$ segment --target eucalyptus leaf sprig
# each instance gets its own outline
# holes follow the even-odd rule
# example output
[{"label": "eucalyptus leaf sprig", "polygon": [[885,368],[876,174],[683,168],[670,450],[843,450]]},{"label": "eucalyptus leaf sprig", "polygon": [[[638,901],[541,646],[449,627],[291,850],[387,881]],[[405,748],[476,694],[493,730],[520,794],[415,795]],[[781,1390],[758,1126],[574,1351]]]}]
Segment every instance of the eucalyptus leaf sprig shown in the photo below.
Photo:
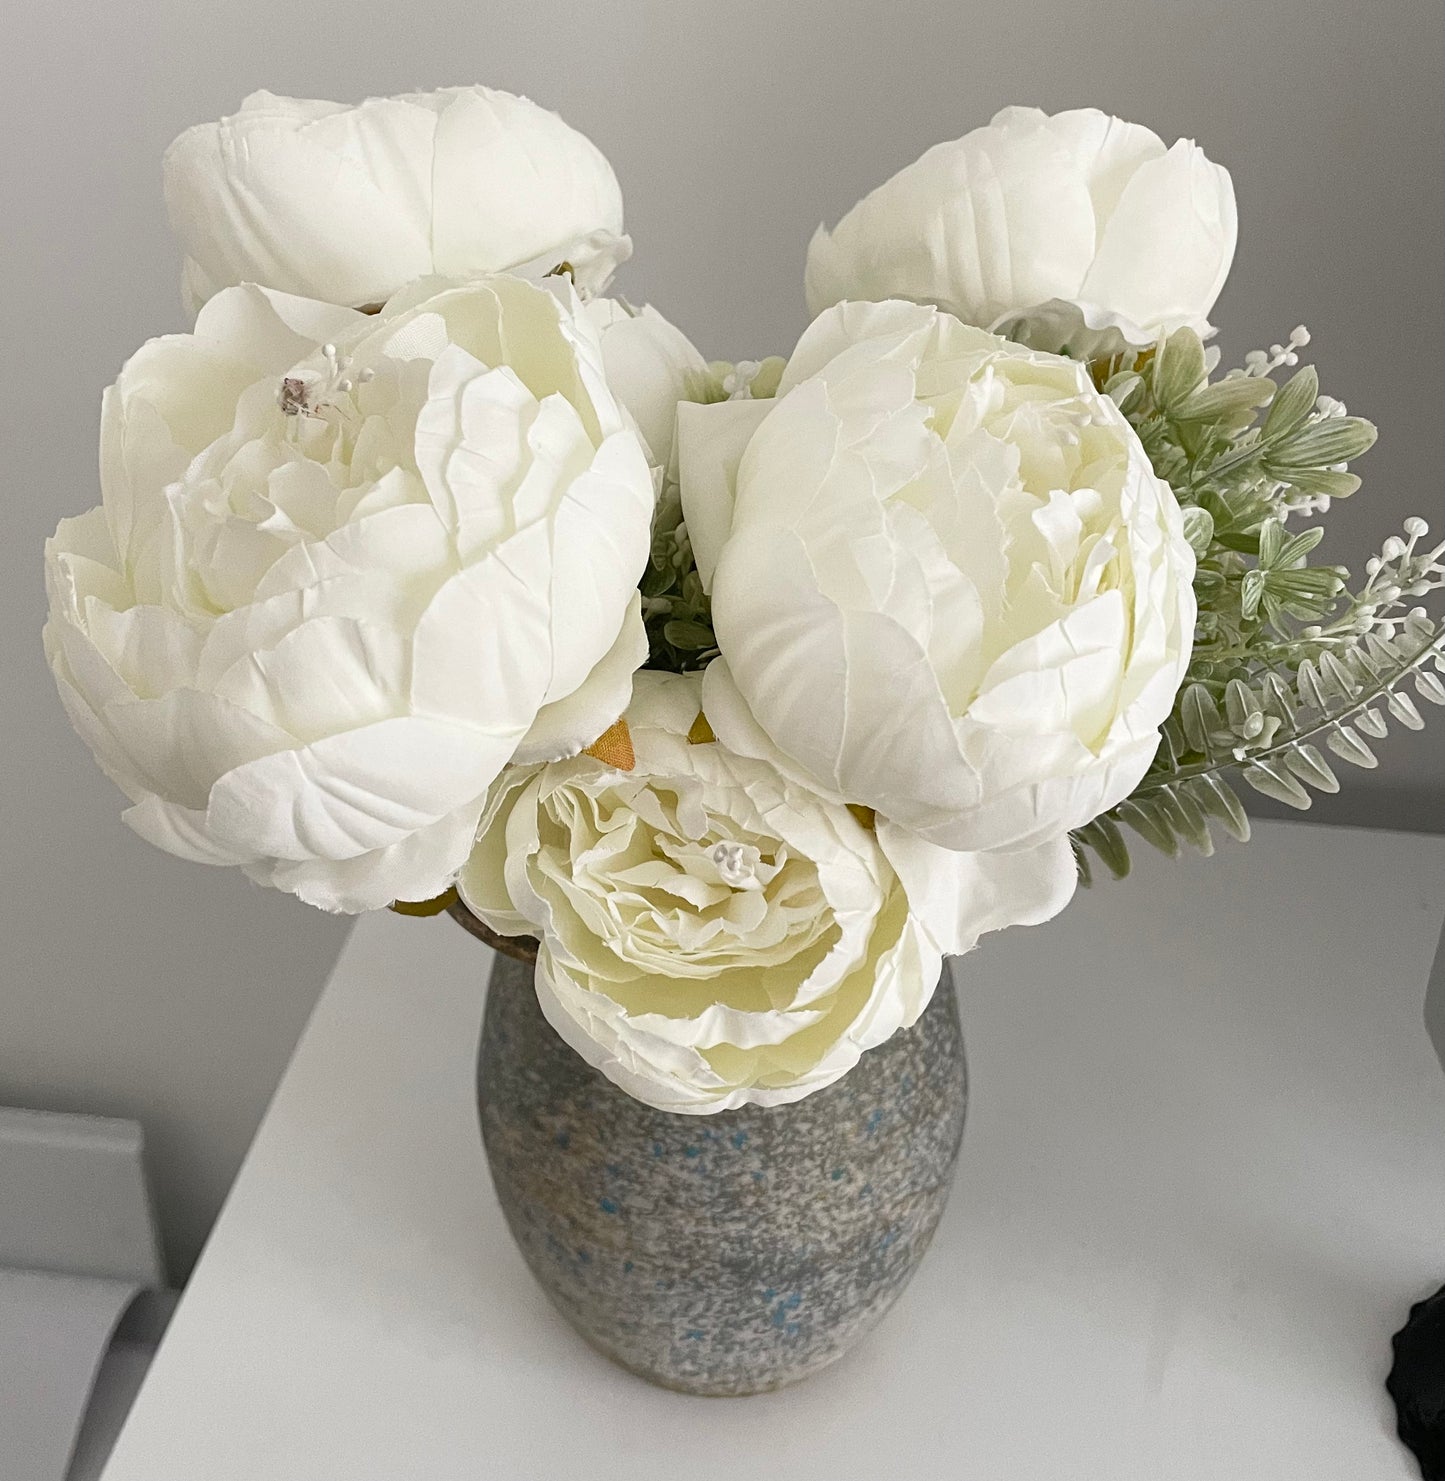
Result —
[{"label": "eucalyptus leaf sprig", "polygon": [[1121,357],[1095,372],[1136,428],[1157,472],[1171,483],[1183,507],[1186,535],[1198,558],[1195,590],[1199,608],[1192,662],[1150,770],[1130,798],[1072,835],[1082,874],[1089,879],[1091,854],[1118,877],[1130,869],[1125,828],[1173,856],[1186,842],[1209,854],[1213,824],[1244,840],[1250,824],[1230,779],[1296,808],[1308,808],[1314,791],[1336,792],[1340,781],[1325,754],[1366,769],[1378,764],[1368,740],[1386,737],[1391,719],[1413,729],[1425,723],[1412,695],[1445,706],[1445,626],[1424,604],[1445,588],[1445,544],[1426,545],[1427,523],[1412,518],[1366,566],[1364,583],[1352,591],[1347,569],[1309,560],[1325,533],[1318,523],[1292,532],[1290,522],[1327,515],[1332,500],[1354,494],[1361,482],[1347,465],[1374,444],[1375,427],[1320,393],[1315,370],[1305,365],[1280,382],[1274,373],[1295,366],[1309,335],[1300,327],[1283,344],[1249,354],[1245,367],[1212,381],[1211,357],[1193,331],[1179,330],[1154,351]]}]

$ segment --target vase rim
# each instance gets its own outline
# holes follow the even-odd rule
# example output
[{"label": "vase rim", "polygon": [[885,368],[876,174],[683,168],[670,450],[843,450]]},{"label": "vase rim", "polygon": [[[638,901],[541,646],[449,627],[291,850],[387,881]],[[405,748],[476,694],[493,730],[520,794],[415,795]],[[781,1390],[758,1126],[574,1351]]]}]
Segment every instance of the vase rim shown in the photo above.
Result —
[{"label": "vase rim", "polygon": [[529,965],[535,965],[540,942],[532,936],[511,937],[502,935],[494,931],[470,910],[459,897],[448,905],[447,913],[471,935],[484,942],[499,953]]}]

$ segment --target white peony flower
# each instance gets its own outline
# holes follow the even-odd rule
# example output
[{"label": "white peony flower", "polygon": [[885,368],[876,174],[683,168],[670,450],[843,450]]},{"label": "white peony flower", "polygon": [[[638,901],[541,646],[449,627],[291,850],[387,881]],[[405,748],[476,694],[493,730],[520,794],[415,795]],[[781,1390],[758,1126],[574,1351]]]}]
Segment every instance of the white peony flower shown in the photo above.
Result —
[{"label": "white peony flower", "polygon": [[589,743],[621,713],[646,647],[634,586],[647,558],[653,487],[641,440],[606,388],[598,345],[567,290],[501,277],[458,285],[424,281],[374,317],[249,286],[224,290],[204,307],[193,333],[150,341],[127,365],[105,399],[102,421],[102,507],[62,523],[47,548],[47,652],[72,721],[133,804],[125,818],[143,837],[182,857],[231,866],[330,910],[356,911],[439,894],[469,852],[486,790],[510,758],[559,756]]},{"label": "white peony flower", "polygon": [[599,334],[608,380],[614,393],[636,420],[650,447],[654,467],[666,472],[671,462],[677,406],[681,401],[699,399],[708,391],[711,367],[683,332],[650,306],[635,307],[615,298],[593,298],[585,311]]},{"label": "white peony flower", "polygon": [[1209,335],[1208,317],[1231,267],[1238,229],[1231,176],[1187,139],[1167,148],[1153,131],[1088,108],[1048,116],[1038,109],[1013,107],[958,140],[937,145],[858,203],[831,233],[820,226],[809,248],[806,276],[807,303],[814,314],[845,299],[902,299],[935,304],[967,322],[1049,350],[1068,351],[1082,358],[1116,352],[1124,343],[1143,347],[1182,325]]},{"label": "white peony flower", "polygon": [[583,291],[598,291],[629,252],[619,185],[604,155],[583,135],[528,99],[482,86],[367,100],[356,107],[258,92],[247,97],[236,115],[188,129],[172,143],[164,159],[165,196],[170,217],[184,252],[183,293],[192,312],[223,287],[245,282],[347,306],[374,308],[417,277],[434,274],[457,277],[530,267],[546,272],[565,260]]},{"label": "white peony flower", "polygon": [[1194,629],[1193,555],[1183,536],[1181,510],[1116,405],[1094,388],[1085,365],[1003,341],[931,308],[898,302],[842,305],[821,315],[800,341],[774,402],[684,408],[678,424],[683,505],[722,656],[708,671],[704,705],[715,732],[732,746],[752,721],[819,786],[952,849],[1015,849],[1054,839],[1124,799],[1145,773],[1188,662]]},{"label": "white peony flower", "polygon": [[622,772],[587,754],[547,766],[511,768],[498,782],[487,804],[476,849],[457,880],[464,902],[498,933],[541,937],[535,984],[543,1012],[564,1040],[629,1094],[666,1111],[697,1113],[793,1101],[840,1078],[868,1050],[917,1020],[937,984],[944,955],[968,950],[983,931],[1046,919],[1067,903],[1077,876],[1066,840],[1006,856],[950,852],[834,803],[787,774],[790,766],[755,734],[759,757],[739,755],[711,738],[700,716],[700,677],[641,672],[627,718],[636,764]]}]

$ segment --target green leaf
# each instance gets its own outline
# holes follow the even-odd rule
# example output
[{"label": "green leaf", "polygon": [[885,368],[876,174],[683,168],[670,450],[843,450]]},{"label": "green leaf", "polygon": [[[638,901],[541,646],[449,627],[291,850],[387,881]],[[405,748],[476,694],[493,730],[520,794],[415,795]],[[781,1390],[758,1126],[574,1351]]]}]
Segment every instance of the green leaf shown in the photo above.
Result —
[{"label": "green leaf", "polygon": [[1265,708],[1283,723],[1292,724],[1295,717],[1295,697],[1294,692],[1280,674],[1270,669],[1263,676],[1261,687]]},{"label": "green leaf", "polygon": [[1177,858],[1180,852],[1179,841],[1168,818],[1151,798],[1125,800],[1115,810],[1116,816],[1157,849],[1169,856]]},{"label": "green leaf", "polygon": [[1179,713],[1185,737],[1191,750],[1206,755],[1212,750],[1214,738],[1223,728],[1223,722],[1216,705],[1205,684],[1194,682],[1186,687],[1180,702]]},{"label": "green leaf", "polygon": [[1388,660],[1382,661],[1373,656],[1365,645],[1356,645],[1346,651],[1343,661],[1350,670],[1362,688],[1367,687],[1380,679],[1392,667]]},{"label": "green leaf", "polygon": [[[1248,819],[1226,775],[1241,772],[1246,785],[1293,807],[1306,807],[1313,792],[1339,789],[1338,759],[1360,767],[1377,765],[1366,739],[1387,736],[1390,722],[1417,725],[1425,702],[1445,705],[1445,633],[1423,607],[1411,616],[1404,609],[1440,589],[1440,550],[1415,549],[1426,531],[1409,527],[1410,542],[1390,541],[1368,582],[1357,587],[1339,565],[1316,564],[1329,500],[1355,492],[1360,480],[1343,465],[1372,445],[1376,430],[1365,420],[1322,412],[1314,369],[1272,377],[1231,375],[1211,384],[1198,338],[1180,332],[1145,357],[1122,356],[1109,386],[1129,402],[1129,416],[1157,473],[1178,492],[1188,539],[1196,555],[1194,654],[1148,775],[1111,818],[1171,855],[1186,841],[1206,847],[1215,821],[1247,837]],[[1093,862],[1098,852],[1082,831],[1076,837]]]},{"label": "green leaf", "polygon": [[1349,725],[1340,725],[1331,730],[1326,737],[1326,743],[1333,752],[1348,762],[1364,769],[1375,769],[1378,765],[1378,760],[1368,746]]},{"label": "green leaf", "polygon": [[1340,789],[1339,781],[1319,750],[1309,742],[1300,742],[1285,753],[1284,761],[1292,772],[1307,784],[1327,793],[1337,793]]},{"label": "green leaf", "polygon": [[1418,694],[1428,702],[1438,706],[1445,706],[1445,686],[1437,675],[1427,670],[1421,669],[1415,674],[1415,687]]},{"label": "green leaf", "polygon": [[1217,522],[1215,539],[1216,543],[1228,550],[1248,555],[1258,554],[1258,531],[1243,527],[1220,527]]},{"label": "green leaf", "polygon": [[1197,334],[1187,328],[1181,328],[1170,335],[1155,358],[1153,384],[1155,400],[1167,412],[1181,406],[1206,379],[1206,363],[1203,345]]},{"label": "green leaf", "polygon": [[1261,525],[1259,533],[1259,564],[1266,569],[1273,567],[1277,563],[1285,541],[1283,522],[1277,519],[1268,519]]},{"label": "green leaf", "polygon": [[1311,660],[1305,659],[1299,666],[1297,673],[1297,686],[1302,704],[1309,708],[1320,711],[1327,711],[1328,701],[1318,668]]},{"label": "green leaf", "polygon": [[1421,646],[1436,641],[1440,634],[1435,623],[1423,608],[1412,609],[1406,616],[1404,638],[1411,644]]},{"label": "green leaf", "polygon": [[1116,373],[1105,382],[1103,390],[1121,409],[1127,412],[1143,386],[1143,379],[1136,371],[1121,371]]},{"label": "green leaf", "polygon": [[1273,384],[1264,378],[1236,376],[1200,388],[1192,392],[1175,408],[1173,415],[1178,421],[1199,422],[1214,422],[1254,410],[1269,401],[1273,391]]},{"label": "green leaf", "polygon": [[1219,820],[1231,837],[1240,842],[1247,842],[1252,834],[1248,817],[1239,799],[1230,786],[1216,773],[1207,773],[1193,778],[1186,784],[1190,794],[1208,815]]},{"label": "green leaf", "polygon": [[1300,810],[1307,810],[1311,805],[1310,795],[1297,779],[1283,766],[1276,761],[1262,760],[1245,767],[1241,773],[1243,780],[1261,794]]},{"label": "green leaf", "polygon": [[698,651],[716,646],[716,637],[710,629],[695,622],[684,620],[670,620],[664,624],[663,633],[667,642],[682,651]]},{"label": "green leaf", "polygon": [[1127,845],[1117,825],[1109,815],[1104,814],[1077,831],[1077,835],[1091,847],[1116,879],[1123,879],[1130,873],[1132,863]]},{"label": "green leaf", "polygon": [[1323,526],[1314,526],[1294,534],[1288,539],[1279,550],[1272,564],[1287,568],[1292,567],[1303,561],[1305,557],[1317,547],[1324,537],[1325,531]]},{"label": "green leaf", "polygon": [[1267,456],[1268,467],[1279,470],[1323,468],[1350,461],[1366,452],[1376,440],[1377,430],[1370,422],[1358,417],[1327,417],[1307,424],[1274,446]]},{"label": "green leaf", "polygon": [[1241,615],[1250,620],[1255,619],[1261,599],[1264,595],[1267,577],[1266,570],[1255,568],[1245,572],[1240,585]]},{"label": "green leaf", "polygon": [[1281,476],[1288,485],[1303,494],[1327,496],[1333,498],[1345,498],[1357,491],[1363,482],[1358,476],[1348,472],[1329,469],[1289,469],[1287,473],[1281,472]]},{"label": "green leaf", "polygon": [[1319,666],[1321,684],[1326,694],[1342,701],[1353,699],[1359,693],[1360,685],[1343,662],[1330,649],[1320,653]]},{"label": "green leaf", "polygon": [[1215,527],[1213,518],[1208,511],[1196,505],[1186,505],[1182,510],[1185,539],[1194,551],[1196,558],[1202,559],[1207,555],[1214,536]]},{"label": "green leaf", "polygon": [[1236,678],[1228,681],[1225,695],[1226,715],[1230,727],[1237,735],[1246,740],[1253,740],[1260,736],[1265,727],[1265,719],[1259,699],[1243,681]]},{"label": "green leaf", "polygon": [[1402,692],[1392,690],[1386,694],[1385,701],[1392,715],[1403,724],[1413,730],[1422,730],[1425,721],[1410,696]]},{"label": "green leaf", "polygon": [[1159,795],[1160,804],[1176,833],[1194,846],[1198,851],[1206,856],[1211,856],[1214,851],[1214,845],[1204,812],[1188,793],[1181,788],[1166,786]]},{"label": "green leaf", "polygon": [[[1269,573],[1269,586],[1272,591],[1302,596],[1333,597],[1342,589],[1343,581],[1339,568],[1301,566],[1292,568],[1276,568]],[[1287,547],[1281,558],[1287,557]]]},{"label": "green leaf", "polygon": [[1319,393],[1317,372],[1313,366],[1306,365],[1298,370],[1275,394],[1262,428],[1262,435],[1266,440],[1285,436],[1300,424],[1315,406]]}]

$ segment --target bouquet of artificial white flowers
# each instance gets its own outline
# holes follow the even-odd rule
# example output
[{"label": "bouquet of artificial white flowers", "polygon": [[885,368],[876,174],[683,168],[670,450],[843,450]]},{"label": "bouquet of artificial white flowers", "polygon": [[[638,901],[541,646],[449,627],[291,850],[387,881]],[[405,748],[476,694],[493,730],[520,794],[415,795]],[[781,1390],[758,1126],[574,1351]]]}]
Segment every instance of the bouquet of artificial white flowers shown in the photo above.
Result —
[{"label": "bouquet of artificial white flowers", "polygon": [[535,937],[539,1001],[559,1034],[626,1091],[685,1113],[790,1101],[831,1082],[926,1008],[945,956],[968,951],[985,931],[1046,920],[1066,904],[1093,856],[1124,872],[1123,823],[1166,850],[1248,826],[1226,773],[1297,805],[1338,784],[1322,749],[1365,766],[1388,718],[1420,723],[1406,683],[1440,704],[1441,626],[1419,605],[1445,578],[1419,520],[1387,545],[1356,592],[1340,568],[1308,564],[1328,503],[1358,486],[1346,466],[1374,437],[1296,366],[1302,331],[1221,378],[1203,341],[1236,244],[1231,180],[1198,149],[1098,113],[1014,109],[902,171],[811,244],[805,285],[814,321],[786,359],[712,365],[658,312],[599,295],[630,250],[614,173],[591,142],[524,98],[472,87],[343,106],[254,95],[235,117],[187,131],[166,155],[166,190],[195,329],[144,345],[105,396],[99,508],[61,524],[47,549],[47,652],[70,719],[131,803],[125,818],[147,840],[336,910],[464,908],[501,937]]}]

